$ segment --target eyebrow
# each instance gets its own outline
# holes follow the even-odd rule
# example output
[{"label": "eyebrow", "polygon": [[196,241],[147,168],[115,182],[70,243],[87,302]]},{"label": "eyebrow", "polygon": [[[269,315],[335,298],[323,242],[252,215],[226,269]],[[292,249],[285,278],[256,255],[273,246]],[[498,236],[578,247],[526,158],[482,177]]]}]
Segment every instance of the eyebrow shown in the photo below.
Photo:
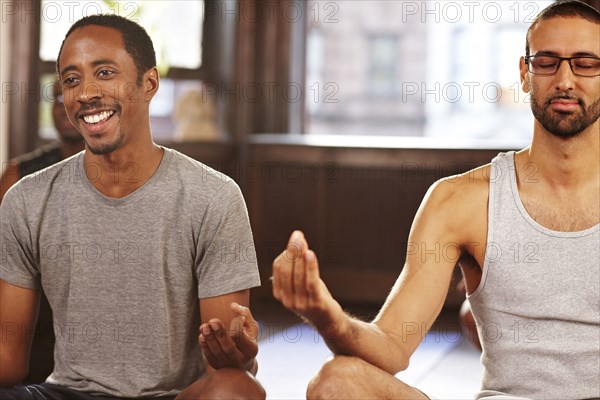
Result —
[{"label": "eyebrow", "polygon": [[[593,57],[598,58],[600,57],[596,54],[592,52],[576,52],[570,57]],[[547,55],[560,57],[560,55],[558,52],[541,50],[535,53],[535,55]]]},{"label": "eyebrow", "polygon": [[[108,65],[115,66],[119,65],[115,62],[111,60],[107,59],[99,59],[101,60],[96,60],[91,63],[93,67],[96,67],[100,65]],[[60,75],[61,76],[70,71],[75,70],[78,68],[74,65],[72,64],[67,66],[61,70]]]}]

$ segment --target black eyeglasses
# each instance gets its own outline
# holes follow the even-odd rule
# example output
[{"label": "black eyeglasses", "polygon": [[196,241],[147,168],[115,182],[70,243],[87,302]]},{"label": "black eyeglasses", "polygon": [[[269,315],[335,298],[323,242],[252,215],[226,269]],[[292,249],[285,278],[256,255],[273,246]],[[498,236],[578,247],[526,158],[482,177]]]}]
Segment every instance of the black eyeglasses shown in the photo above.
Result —
[{"label": "black eyeglasses", "polygon": [[587,56],[575,57],[561,57],[549,55],[530,55],[525,57],[525,63],[528,64],[528,71],[537,75],[552,75],[556,73],[561,65],[562,61],[568,61],[571,69],[574,75],[587,77],[600,76],[600,58]]}]

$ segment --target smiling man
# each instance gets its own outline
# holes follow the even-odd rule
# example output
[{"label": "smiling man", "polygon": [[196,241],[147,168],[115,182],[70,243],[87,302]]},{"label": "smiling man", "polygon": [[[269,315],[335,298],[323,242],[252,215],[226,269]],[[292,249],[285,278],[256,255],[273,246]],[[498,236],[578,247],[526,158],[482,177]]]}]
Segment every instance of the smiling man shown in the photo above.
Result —
[{"label": "smiling man", "polygon": [[[160,86],[154,51],[149,35],[138,24],[114,15],[89,16],[75,23],[67,34],[56,62],[67,115],[85,140],[85,151],[19,182],[8,191],[0,208],[2,249],[0,285],[0,319],[3,339],[0,343],[0,385],[1,399],[196,398],[262,398],[265,392],[256,380],[256,325],[249,310],[249,288],[259,285],[256,257],[245,204],[238,187],[231,179],[173,150],[156,145],[152,140],[148,105]],[[55,369],[42,385],[16,386],[26,374],[28,354],[37,311],[40,286],[45,291],[54,314],[55,346]]]},{"label": "smiling man", "polygon": [[[424,251],[411,252],[394,287],[376,319],[368,324],[346,315],[319,277],[317,258],[301,232],[293,232],[288,248],[273,264],[273,293],[284,305],[309,319],[320,331],[334,355],[309,384],[307,398],[362,399],[372,398],[425,399],[427,395],[395,378],[395,373],[408,367],[411,356],[442,309],[456,263],[461,266],[466,279],[467,290],[482,346],[483,380],[477,399],[600,399],[600,263],[600,13],[578,1],[558,1],[541,12],[528,31],[526,54],[520,61],[520,76],[523,90],[530,94],[534,120],[532,145],[522,151],[499,154],[489,165],[438,182],[429,190],[413,222],[408,242]],[[443,249],[442,255],[425,249]]]}]

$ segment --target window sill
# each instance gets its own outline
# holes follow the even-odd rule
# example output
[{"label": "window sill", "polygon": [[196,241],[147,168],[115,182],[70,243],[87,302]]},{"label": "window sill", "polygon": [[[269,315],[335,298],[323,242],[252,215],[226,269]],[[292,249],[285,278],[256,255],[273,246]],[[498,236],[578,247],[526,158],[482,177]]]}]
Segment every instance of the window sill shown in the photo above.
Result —
[{"label": "window sill", "polygon": [[520,149],[528,145],[528,141],[472,138],[415,137],[398,137],[355,135],[332,135],[310,134],[254,134],[249,137],[249,144],[264,144],[321,147],[354,148],[393,149],[420,149],[443,150],[497,150]]}]

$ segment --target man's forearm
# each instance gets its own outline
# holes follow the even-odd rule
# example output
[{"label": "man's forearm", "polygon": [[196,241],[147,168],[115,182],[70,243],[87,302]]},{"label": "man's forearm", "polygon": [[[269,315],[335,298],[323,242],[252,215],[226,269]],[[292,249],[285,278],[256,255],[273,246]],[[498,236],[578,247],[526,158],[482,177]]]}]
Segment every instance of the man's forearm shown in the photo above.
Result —
[{"label": "man's forearm", "polygon": [[27,373],[27,367],[21,363],[15,361],[11,356],[11,352],[2,347],[0,350],[0,387],[10,387],[14,386],[18,384],[26,377]]},{"label": "man's forearm", "polygon": [[314,324],[332,352],[337,355],[344,355],[358,357],[392,374],[396,373],[407,368],[409,359],[404,348],[400,345],[401,339],[383,331],[377,324],[361,321],[344,313],[344,318],[339,318],[338,322],[325,324]]}]

